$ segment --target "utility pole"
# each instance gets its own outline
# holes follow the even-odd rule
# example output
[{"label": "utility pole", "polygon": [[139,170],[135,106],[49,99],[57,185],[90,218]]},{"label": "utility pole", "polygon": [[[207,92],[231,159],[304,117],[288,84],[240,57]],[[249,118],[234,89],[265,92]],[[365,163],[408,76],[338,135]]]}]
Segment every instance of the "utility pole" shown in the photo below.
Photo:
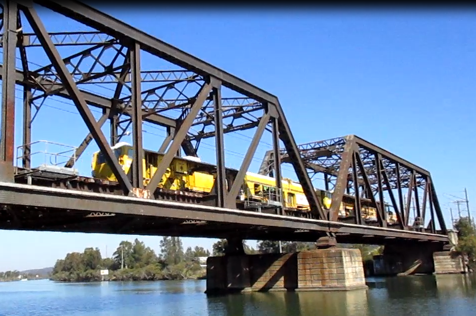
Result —
[{"label": "utility pole", "polygon": [[468,213],[468,217],[471,224],[472,222],[469,206],[469,202],[467,193],[467,189],[465,187],[464,193],[465,191],[465,198],[467,211]]},{"label": "utility pole", "polygon": [[452,209],[450,206],[450,210],[451,222],[454,230],[455,224],[455,222],[453,216]]}]

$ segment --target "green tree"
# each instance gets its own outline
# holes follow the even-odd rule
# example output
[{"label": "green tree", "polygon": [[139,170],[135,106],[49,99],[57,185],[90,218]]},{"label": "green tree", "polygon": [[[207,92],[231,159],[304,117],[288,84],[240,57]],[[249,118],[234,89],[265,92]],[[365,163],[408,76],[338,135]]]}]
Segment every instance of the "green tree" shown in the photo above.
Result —
[{"label": "green tree", "polygon": [[77,252],[72,252],[74,253],[68,253],[65,258],[64,260],[63,271],[69,272],[73,272],[78,271],[78,272],[83,271],[85,267],[83,261],[82,254]]},{"label": "green tree", "polygon": [[221,239],[219,240],[213,244],[212,249],[213,256],[221,256],[225,254],[225,249],[227,245],[227,240],[225,239]]},{"label": "green tree", "polygon": [[121,241],[121,242],[116,250],[113,254],[113,258],[115,263],[117,267],[121,267],[124,266],[124,268],[132,267],[134,262],[134,259],[132,255],[132,243],[128,241]]},{"label": "green tree", "polygon": [[203,247],[195,246],[194,250],[193,251],[193,256],[196,257],[209,257],[210,255],[210,254],[209,250],[204,249]]},{"label": "green tree", "polygon": [[100,267],[103,269],[108,269],[110,270],[117,269],[116,263],[115,263],[114,259],[110,258],[103,258],[101,262]]},{"label": "green tree", "polygon": [[175,265],[183,261],[184,255],[182,243],[179,237],[164,237],[160,242],[161,253],[160,258],[167,265]]},{"label": "green tree", "polygon": [[62,259],[58,259],[55,264],[53,268],[52,274],[56,274],[61,272],[64,271],[64,260]]},{"label": "green tree", "polygon": [[137,239],[136,238],[132,246],[131,253],[132,262],[130,268],[142,268],[146,266],[157,262],[157,257],[154,251],[150,248],[145,246],[145,244]]},{"label": "green tree", "polygon": [[[315,249],[314,243],[310,242],[299,242],[281,241],[281,248],[283,253],[291,253]],[[274,241],[264,240],[258,242],[258,248],[259,252],[264,253],[279,253],[279,241]]]},{"label": "green tree", "polygon": [[260,253],[279,253],[279,243],[278,241],[262,240],[257,243],[258,249]]},{"label": "green tree", "polygon": [[91,269],[89,270],[94,270],[101,264],[102,258],[100,251],[98,248],[92,249],[94,248],[86,248],[83,253],[82,258],[83,264],[86,270]]},{"label": "green tree", "polygon": [[472,262],[476,261],[476,227],[472,221],[467,217],[461,217],[455,224],[455,228],[458,232],[458,244],[455,250],[459,251],[468,257],[468,259]]}]

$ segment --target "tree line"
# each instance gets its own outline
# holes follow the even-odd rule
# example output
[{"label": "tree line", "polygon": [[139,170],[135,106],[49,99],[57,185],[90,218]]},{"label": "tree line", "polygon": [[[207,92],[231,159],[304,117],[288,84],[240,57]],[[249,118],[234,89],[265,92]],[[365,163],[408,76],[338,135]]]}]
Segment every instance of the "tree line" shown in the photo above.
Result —
[{"label": "tree line", "polygon": [[[113,254],[112,258],[102,258],[100,250],[96,248],[86,248],[82,253],[76,252],[68,253],[64,259],[57,260],[52,272],[51,279],[57,281],[72,282],[99,281],[103,279],[114,281],[145,280],[159,280],[203,278],[206,270],[199,265],[198,257],[208,257],[211,253],[202,247],[187,248],[184,252],[182,242],[179,237],[163,237],[160,243],[160,253],[156,255],[155,251],[136,238],[134,242],[122,241]],[[108,270],[109,274],[105,276],[101,276],[101,270]]]}]

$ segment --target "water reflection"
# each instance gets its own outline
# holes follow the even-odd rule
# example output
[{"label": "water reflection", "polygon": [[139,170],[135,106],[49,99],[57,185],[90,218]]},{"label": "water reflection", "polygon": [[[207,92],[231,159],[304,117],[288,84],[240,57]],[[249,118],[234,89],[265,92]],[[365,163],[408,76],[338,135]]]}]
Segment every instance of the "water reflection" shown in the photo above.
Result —
[{"label": "water reflection", "polygon": [[301,312],[299,315],[340,315],[345,316],[350,315],[355,316],[364,315],[368,315],[368,307],[367,290],[354,290],[356,291],[338,292],[331,291],[327,292],[303,292],[297,293],[299,300],[299,305],[295,307]]},{"label": "water reflection", "polygon": [[125,282],[64,284],[43,281],[0,283],[0,315],[17,315],[21,316],[42,315],[61,316],[65,315],[86,316],[139,316],[165,315],[180,316],[197,315],[219,316],[223,315],[238,316],[244,315],[263,316],[361,316],[365,315],[374,316],[387,315],[391,316],[424,315],[439,316],[474,315],[476,308],[476,276],[458,275],[416,276],[368,279],[369,289],[344,292],[281,292],[240,294],[220,296],[208,296],[204,294],[206,281]]},{"label": "water reflection", "polygon": [[453,297],[458,297],[462,296],[469,297],[476,297],[476,280],[475,275],[469,275],[461,274],[459,275],[439,275],[435,276],[437,286],[438,290],[440,296]]},{"label": "water reflection", "polygon": [[355,290],[357,291],[339,292],[300,292],[296,293],[290,292],[278,292],[258,293],[238,294],[223,296],[208,297],[208,309],[209,315],[228,315],[232,316],[251,315],[271,315],[275,316],[300,315],[340,315],[345,316],[349,315],[356,316],[368,314],[367,297],[367,290]]}]

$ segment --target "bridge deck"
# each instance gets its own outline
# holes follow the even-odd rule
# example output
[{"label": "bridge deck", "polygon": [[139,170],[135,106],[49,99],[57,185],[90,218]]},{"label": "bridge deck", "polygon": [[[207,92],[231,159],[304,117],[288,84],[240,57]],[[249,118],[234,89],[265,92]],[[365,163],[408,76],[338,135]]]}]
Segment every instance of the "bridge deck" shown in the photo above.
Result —
[{"label": "bridge deck", "polygon": [[[386,243],[405,240],[443,242],[448,242],[448,236],[420,232],[333,222],[321,220],[299,218],[199,205],[112,195],[43,187],[21,184],[0,182],[0,225],[0,229],[34,230],[43,231],[74,231],[147,235],[168,235],[200,237],[224,237],[234,233],[246,239],[281,239],[285,233],[288,240],[314,241],[331,228],[337,228],[340,242],[347,241],[369,243]],[[11,220],[5,220],[7,216]]]}]

